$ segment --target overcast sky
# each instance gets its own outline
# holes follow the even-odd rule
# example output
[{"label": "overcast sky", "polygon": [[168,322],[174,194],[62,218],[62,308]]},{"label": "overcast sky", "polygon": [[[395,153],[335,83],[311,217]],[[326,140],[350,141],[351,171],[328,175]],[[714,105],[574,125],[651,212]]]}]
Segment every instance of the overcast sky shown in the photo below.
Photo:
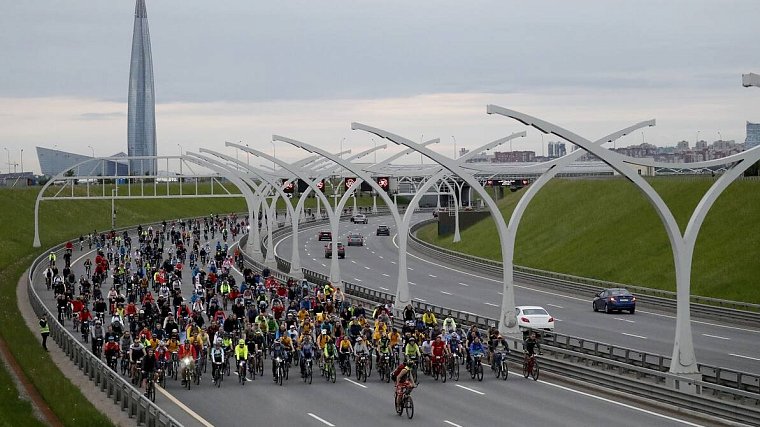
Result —
[{"label": "overcast sky", "polygon": [[[525,128],[507,118],[485,115],[485,105],[491,103],[526,112],[595,138],[645,119],[658,119],[657,127],[619,141],[618,146],[646,142],[669,146],[682,139],[732,139],[744,141],[746,120],[760,121],[760,90],[741,88],[741,73],[760,72],[760,0],[615,1],[611,0],[555,1],[353,1],[147,0],[154,66],[159,154],[176,154],[203,146],[223,150],[224,140],[242,141],[271,152],[271,134],[290,136],[337,151],[341,141],[355,152],[373,145],[368,135],[350,130],[350,122],[357,121],[390,130],[415,140],[441,137],[437,150],[452,156],[455,139],[459,147],[472,147]],[[126,104],[134,9],[134,0],[0,1],[0,146],[10,149],[0,153],[0,169],[6,171],[6,153],[17,163],[24,147],[24,168],[39,171],[33,147],[40,145],[87,154],[107,155],[126,150]],[[528,137],[514,147],[541,152],[541,136],[530,130]],[[294,160],[304,155],[279,144],[276,155]]]}]

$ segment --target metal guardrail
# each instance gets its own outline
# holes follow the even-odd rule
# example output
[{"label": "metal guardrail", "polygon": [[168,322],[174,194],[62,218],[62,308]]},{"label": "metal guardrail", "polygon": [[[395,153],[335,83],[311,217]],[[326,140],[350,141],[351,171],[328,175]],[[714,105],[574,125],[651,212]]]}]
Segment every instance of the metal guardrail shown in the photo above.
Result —
[{"label": "metal guardrail", "polygon": [[[50,336],[59,346],[74,364],[104,393],[116,404],[140,425],[151,427],[180,427],[183,425],[143,395],[142,391],[137,389],[110,368],[101,360],[95,356],[57,320],[57,316],[46,308],[35,288],[33,280],[33,273],[39,267],[40,263],[46,260],[49,252],[45,252],[34,260],[30,269],[27,289],[32,307],[38,317],[47,317],[50,330]],[[65,244],[60,244],[50,249],[60,253]]]},{"label": "metal guardrail", "polygon": [[[591,295],[595,294],[601,289],[621,287],[626,288],[636,295],[640,303],[675,311],[677,293],[658,289],[623,284],[576,276],[519,266],[514,266],[514,279],[527,283],[563,291],[569,291]],[[504,270],[501,262],[482,258],[439,247],[416,237],[416,231],[436,220],[427,220],[415,224],[410,228],[408,244],[410,248],[436,259],[468,269],[501,278]],[[760,304],[756,304],[691,295],[691,308],[692,314],[704,317],[729,319],[755,324],[760,323]]]},{"label": "metal guardrail", "polygon": [[[558,333],[542,331],[542,341],[547,352],[561,355],[566,360],[556,362],[556,373],[579,372],[585,370],[578,364],[600,366],[609,374],[612,367],[619,373],[625,373],[639,380],[648,378],[655,386],[664,389],[659,392],[662,401],[680,405],[702,412],[710,408],[709,414],[745,422],[750,418],[755,424],[760,421],[760,410],[760,375],[707,365],[699,365],[701,381],[668,373],[671,359],[665,356]],[[438,318],[451,317],[459,324],[465,326],[474,325],[482,329],[497,325],[497,320],[475,314],[413,300],[412,306],[419,310],[430,309]],[[346,295],[369,303],[384,304],[395,302],[395,295],[344,281]],[[618,384],[614,387],[646,397],[655,396],[652,384],[648,383],[628,389]],[[311,282],[323,285],[330,282],[329,276],[303,268],[304,276]],[[688,395],[719,397],[718,401],[703,405],[688,396],[678,396],[679,389],[684,394],[688,390]],[[589,382],[600,375],[597,368],[594,374],[585,373],[577,378]],[[758,408],[746,413],[751,415],[738,415],[747,405]],[[277,256],[277,263],[290,268],[290,262]],[[737,408],[725,409],[725,405],[737,404]],[[605,386],[609,385],[609,380],[598,384]],[[615,380],[624,383],[629,379]],[[287,233],[284,229],[280,236]],[[669,384],[669,388],[662,385]]]}]

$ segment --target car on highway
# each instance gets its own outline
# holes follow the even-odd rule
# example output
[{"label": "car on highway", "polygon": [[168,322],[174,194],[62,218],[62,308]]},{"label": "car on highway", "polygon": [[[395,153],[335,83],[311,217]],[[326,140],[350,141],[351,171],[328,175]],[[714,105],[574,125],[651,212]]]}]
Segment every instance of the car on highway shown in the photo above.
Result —
[{"label": "car on highway", "polygon": [[362,214],[355,214],[357,215],[353,215],[350,219],[351,222],[357,224],[359,223],[364,224],[368,224],[368,219],[366,215]]},{"label": "car on highway", "polygon": [[350,233],[347,237],[347,246],[363,246],[364,244],[364,236],[358,233]]},{"label": "car on highway", "polygon": [[596,294],[592,302],[592,307],[594,312],[601,311],[609,312],[626,310],[633,314],[635,313],[636,299],[626,288],[611,288],[610,289],[606,289]]},{"label": "car on highway", "polygon": [[331,241],[332,239],[332,235],[330,231],[320,231],[318,235],[318,241]]},{"label": "car on highway", "polygon": [[383,235],[388,236],[390,236],[390,228],[386,225],[379,225],[377,228],[376,235],[379,236]]},{"label": "car on highway", "polygon": [[554,330],[555,324],[555,320],[543,307],[537,306],[516,306],[516,315],[519,327],[523,330],[527,328],[547,330]]},{"label": "car on highway", "polygon": [[[344,259],[345,257],[345,247],[342,243],[338,242],[337,244],[338,254],[338,258],[340,259]],[[325,246],[325,258],[331,258],[332,256],[332,244],[330,243],[326,245]]]}]

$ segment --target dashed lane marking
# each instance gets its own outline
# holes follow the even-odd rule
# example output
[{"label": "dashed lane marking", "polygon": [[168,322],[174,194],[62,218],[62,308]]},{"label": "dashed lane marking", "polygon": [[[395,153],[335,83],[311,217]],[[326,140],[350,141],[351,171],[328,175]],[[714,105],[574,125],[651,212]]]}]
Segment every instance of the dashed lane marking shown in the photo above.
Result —
[{"label": "dashed lane marking", "polygon": [[[624,335],[636,338],[643,339],[647,339],[647,337],[633,334],[625,333],[621,333]],[[759,358],[758,360],[760,360]]]},{"label": "dashed lane marking", "polygon": [[316,415],[312,413],[307,413],[308,415],[317,420],[330,427],[335,427],[335,425]]},{"label": "dashed lane marking", "polygon": [[485,395],[485,393],[468,387],[457,384],[456,383],[456,387],[475,393],[479,395]]}]

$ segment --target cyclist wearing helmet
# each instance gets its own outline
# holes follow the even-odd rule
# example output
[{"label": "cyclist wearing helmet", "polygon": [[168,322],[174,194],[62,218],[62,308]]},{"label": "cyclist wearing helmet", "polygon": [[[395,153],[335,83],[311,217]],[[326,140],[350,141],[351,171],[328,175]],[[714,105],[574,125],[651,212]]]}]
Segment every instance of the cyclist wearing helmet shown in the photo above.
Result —
[{"label": "cyclist wearing helmet", "polygon": [[407,343],[404,349],[404,353],[408,362],[412,358],[418,360],[421,356],[421,352],[419,347],[416,342],[416,338],[412,336],[409,338]]},{"label": "cyclist wearing helmet", "polygon": [[221,341],[216,341],[210,353],[212,365],[212,383],[214,378],[216,378],[218,370],[221,369],[226,360],[225,350],[221,348]]},{"label": "cyclist wearing helmet", "polygon": [[244,376],[245,373],[246,363],[248,359],[248,347],[245,342],[245,340],[240,338],[238,344],[235,348],[235,355],[236,365],[238,368],[238,372],[242,371]]},{"label": "cyclist wearing helmet", "polygon": [[272,346],[271,352],[272,362],[273,360],[272,367],[272,372],[273,380],[277,382],[276,373],[277,365],[274,361],[278,358],[284,362],[286,359],[286,351],[280,340],[276,339]]}]

